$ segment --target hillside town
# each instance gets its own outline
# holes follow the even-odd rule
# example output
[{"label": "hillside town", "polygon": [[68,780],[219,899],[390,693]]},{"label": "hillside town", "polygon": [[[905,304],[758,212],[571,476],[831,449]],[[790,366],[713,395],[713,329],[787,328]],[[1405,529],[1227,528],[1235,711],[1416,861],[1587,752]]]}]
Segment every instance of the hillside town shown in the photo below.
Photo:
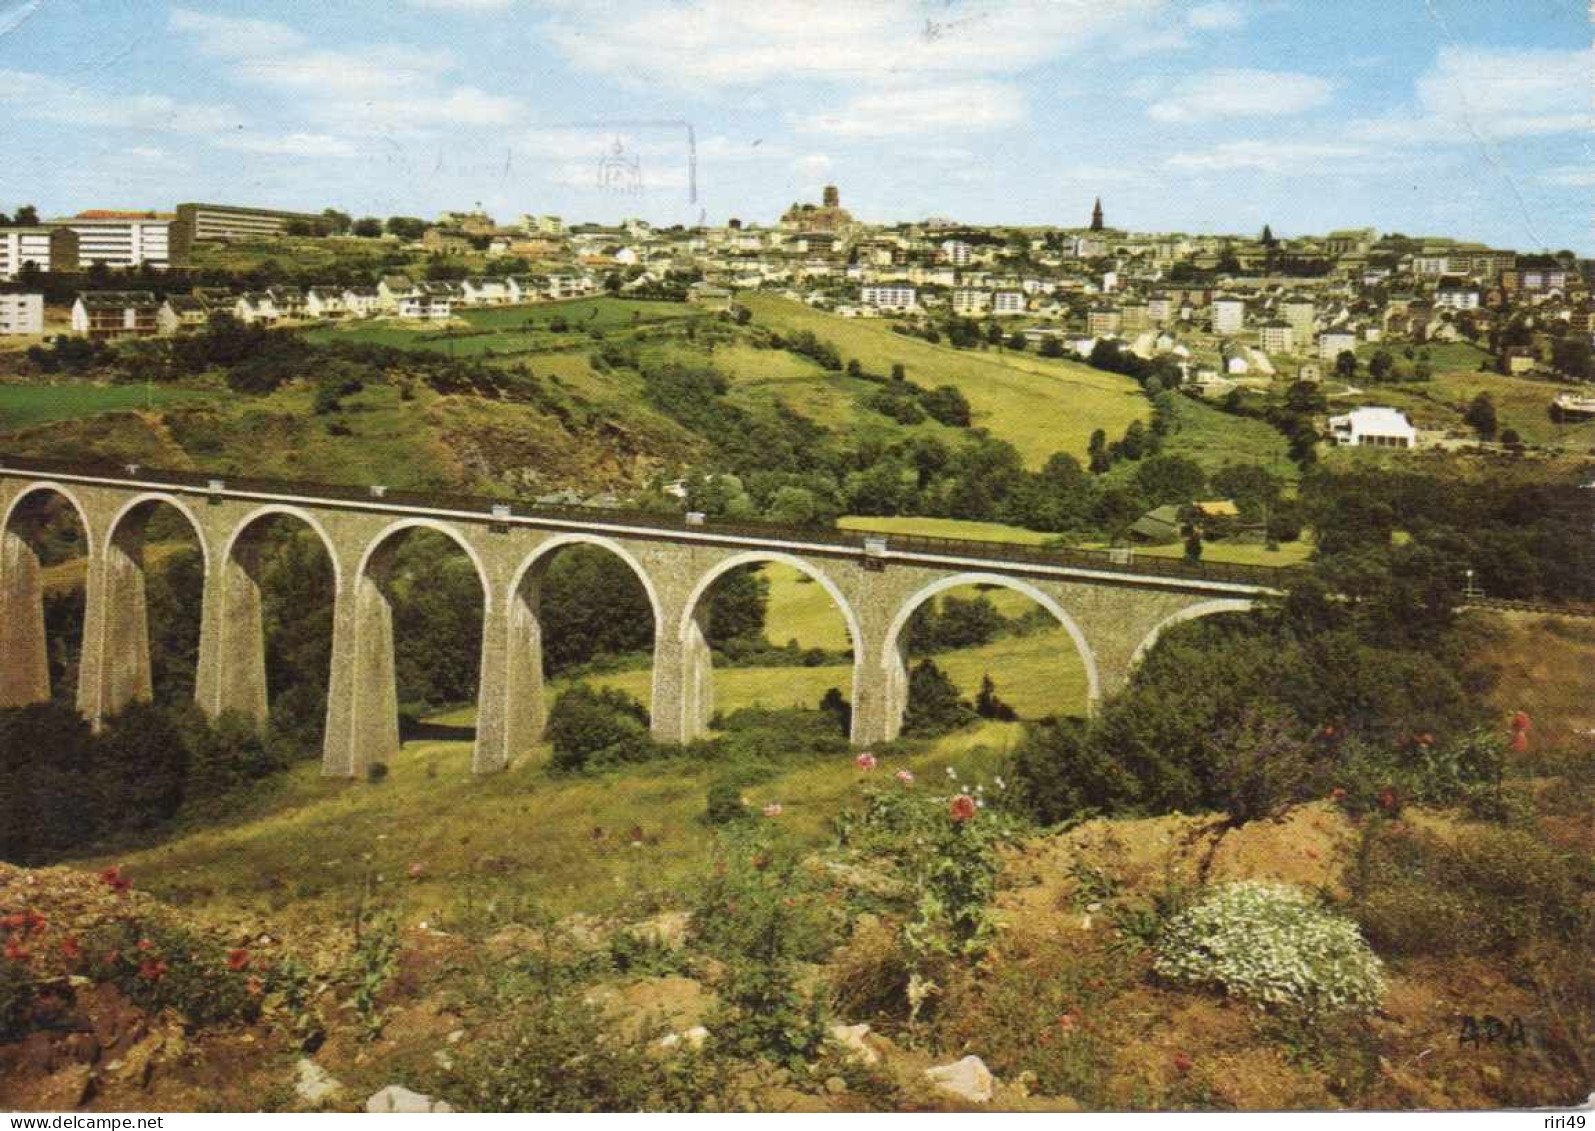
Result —
[{"label": "hillside town", "polygon": [[[504,224],[478,207],[435,218],[354,218],[330,208],[320,214],[187,202],[168,212],[97,209],[43,221],[27,206],[0,228],[0,335],[43,338],[64,332],[97,341],[188,333],[224,314],[246,325],[305,325],[371,318],[448,328],[466,308],[546,303],[598,294],[677,299],[728,312],[743,292],[769,291],[845,318],[888,319],[901,332],[953,344],[1101,361],[1103,351],[1174,360],[1186,391],[1210,398],[1302,381],[1338,393],[1349,412],[1328,418],[1324,437],[1334,443],[1396,447],[1443,445],[1461,437],[1415,426],[1402,412],[1369,403],[1362,385],[1426,380],[1438,351],[1474,351],[1480,370],[1570,383],[1546,408],[1558,420],[1595,418],[1591,354],[1595,336],[1595,264],[1567,252],[1520,252],[1440,237],[1382,233],[1372,227],[1279,238],[1266,223],[1256,237],[1130,232],[1110,226],[1100,198],[1081,227],[972,227],[944,218],[888,225],[859,221],[842,204],[838,187],[825,185],[819,203],[793,203],[773,225],[732,218],[718,226],[656,228],[640,218],[606,226],[529,213]],[[363,274],[343,263],[321,281],[295,255],[310,245],[337,250],[376,245],[385,266]],[[265,257],[229,285],[212,283],[215,248],[251,248]]]}]

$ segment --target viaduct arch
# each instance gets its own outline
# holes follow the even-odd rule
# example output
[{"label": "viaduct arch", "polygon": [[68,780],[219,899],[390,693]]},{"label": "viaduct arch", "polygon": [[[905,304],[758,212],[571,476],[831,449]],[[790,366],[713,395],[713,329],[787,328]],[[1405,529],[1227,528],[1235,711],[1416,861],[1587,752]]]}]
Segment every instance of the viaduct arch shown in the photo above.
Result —
[{"label": "viaduct arch", "polygon": [[846,623],[853,650],[851,742],[863,747],[896,737],[907,702],[902,640],[908,619],[925,601],[958,584],[1001,585],[1040,603],[1064,627],[1084,661],[1092,705],[1119,689],[1165,628],[1191,618],[1244,609],[1278,592],[1277,569],[1116,557],[1107,553],[735,523],[605,509],[543,508],[496,500],[253,480],[118,467],[0,458],[0,673],[0,707],[48,698],[48,679],[37,676],[44,650],[38,560],[16,518],[24,501],[53,490],[71,501],[85,530],[90,554],[79,708],[94,725],[147,691],[148,653],[141,655],[143,563],[131,540],[138,508],[160,501],[177,506],[197,532],[206,564],[196,699],[210,716],[232,709],[264,722],[266,710],[259,585],[251,555],[254,529],[269,515],[287,516],[312,528],[330,556],[333,581],[333,635],[322,771],[352,776],[398,748],[391,612],[382,589],[383,557],[407,529],[430,528],[446,534],[469,556],[481,584],[483,625],[474,772],[499,771],[535,746],[544,721],[540,584],[548,563],[562,547],[590,544],[617,555],[639,577],[655,619],[651,727],[657,740],[680,743],[701,736],[713,709],[704,610],[711,585],[731,569],[758,562],[784,562],[811,577],[826,590]]}]

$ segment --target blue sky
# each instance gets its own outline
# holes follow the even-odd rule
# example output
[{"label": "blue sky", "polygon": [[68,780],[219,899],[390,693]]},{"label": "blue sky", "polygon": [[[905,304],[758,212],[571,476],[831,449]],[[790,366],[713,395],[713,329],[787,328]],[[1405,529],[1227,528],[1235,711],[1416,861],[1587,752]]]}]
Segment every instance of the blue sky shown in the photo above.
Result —
[{"label": "blue sky", "polygon": [[1293,234],[1353,226],[1482,240],[1505,247],[1592,250],[1591,20],[1583,0],[804,0],[410,0],[253,3],[135,0],[0,0],[0,210],[33,200],[49,215],[91,207],[169,207],[184,199],[423,216],[480,202],[502,220],[526,211],[601,221],[640,215],[658,223],[776,219],[789,201],[816,199],[830,181],[859,218],[885,222],[941,215],[973,223],[1083,224],[1099,194],[1112,224],[1134,229]]}]

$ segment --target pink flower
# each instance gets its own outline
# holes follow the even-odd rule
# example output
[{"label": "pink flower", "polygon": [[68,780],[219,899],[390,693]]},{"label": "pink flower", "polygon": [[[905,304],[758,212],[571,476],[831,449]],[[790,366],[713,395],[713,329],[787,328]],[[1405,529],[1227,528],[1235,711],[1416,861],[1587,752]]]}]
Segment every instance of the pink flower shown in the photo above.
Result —
[{"label": "pink flower", "polygon": [[912,785],[915,779],[914,775],[909,769],[901,769],[896,772],[895,777],[898,782],[904,785]]},{"label": "pink flower", "polygon": [[877,768],[878,762],[875,756],[868,752],[864,752],[855,757],[855,764],[860,770],[867,771],[872,771]]},{"label": "pink flower", "polygon": [[976,814],[977,807],[973,798],[966,794],[959,794],[952,799],[949,809],[951,819],[956,823],[961,823],[972,819]]},{"label": "pink flower", "polygon": [[1531,721],[1529,716],[1523,711],[1519,710],[1514,713],[1510,723],[1511,729],[1516,732],[1525,732],[1529,730],[1531,726]]},{"label": "pink flower", "polygon": [[1184,1073],[1188,1072],[1193,1065],[1192,1058],[1183,1052],[1174,1054],[1173,1062],[1175,1067],[1179,1072]]},{"label": "pink flower", "polygon": [[781,804],[777,802],[772,802],[765,805],[762,810],[764,817],[771,818],[779,817],[783,810]]},{"label": "pink flower", "polygon": [[412,879],[419,879],[425,874],[425,865],[421,862],[412,862],[408,868],[408,876]]}]

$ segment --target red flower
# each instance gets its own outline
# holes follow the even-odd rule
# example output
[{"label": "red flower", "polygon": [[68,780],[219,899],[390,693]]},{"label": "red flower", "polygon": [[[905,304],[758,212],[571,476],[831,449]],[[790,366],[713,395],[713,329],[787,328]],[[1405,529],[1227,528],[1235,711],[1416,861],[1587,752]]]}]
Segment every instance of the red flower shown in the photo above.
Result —
[{"label": "red flower", "polygon": [[1072,1009],[1061,1015],[1057,1020],[1057,1024],[1060,1032],[1067,1034],[1073,1031],[1076,1026],[1076,1014]]},{"label": "red flower", "polygon": [[1387,787],[1379,793],[1378,802],[1381,807],[1389,811],[1394,811],[1397,807],[1398,802],[1395,790],[1391,787]]},{"label": "red flower", "polygon": [[0,928],[7,930],[20,930],[25,926],[26,920],[24,914],[17,913],[0,918]]},{"label": "red flower", "polygon": [[1427,747],[1432,745],[1434,741],[1434,736],[1429,732],[1423,732],[1418,735],[1416,740],[1418,745],[1423,747]]},{"label": "red flower", "polygon": [[4,950],[4,957],[11,961],[23,961],[29,956],[29,952],[20,941],[14,938],[7,938]]},{"label": "red flower", "polygon": [[859,769],[867,772],[872,771],[877,768],[878,762],[875,756],[867,751],[858,755],[855,759],[855,764]]},{"label": "red flower", "polygon": [[1531,726],[1531,718],[1523,711],[1519,710],[1514,713],[1510,722],[1511,729],[1516,732],[1525,732],[1529,730]]},{"label": "red flower", "polygon": [[1182,1052],[1174,1054],[1173,1063],[1176,1069],[1183,1074],[1189,1072],[1193,1065],[1193,1059],[1185,1053]]},{"label": "red flower", "polygon": [[1322,736],[1328,738],[1334,736],[1336,732],[1334,726],[1326,726],[1322,728]]},{"label": "red flower", "polygon": [[123,877],[118,866],[112,866],[107,868],[100,873],[101,880],[119,894],[125,893],[130,887],[130,881]]},{"label": "red flower", "polygon": [[157,959],[145,959],[139,966],[139,976],[151,981],[159,981],[168,970],[168,966],[164,961]]},{"label": "red flower", "polygon": [[248,951],[240,948],[229,951],[227,958],[227,968],[233,972],[240,972],[248,968],[250,964],[250,957]]},{"label": "red flower", "polygon": [[63,955],[67,960],[76,960],[82,955],[82,949],[80,944],[74,936],[69,936],[61,941],[60,948]]},{"label": "red flower", "polygon": [[137,949],[142,952],[148,952],[154,950],[154,944],[148,937],[141,937],[137,943]]},{"label": "red flower", "polygon": [[1329,794],[1331,800],[1338,801],[1343,800],[1347,795],[1347,791],[1341,787],[1334,787]]},{"label": "red flower", "polygon": [[1526,730],[1516,730],[1513,734],[1510,743],[1510,748],[1513,752],[1520,753],[1528,751],[1528,739]]},{"label": "red flower", "polygon": [[972,797],[966,794],[959,794],[952,799],[949,809],[951,819],[956,823],[961,823],[972,819],[976,814],[976,805]]}]

